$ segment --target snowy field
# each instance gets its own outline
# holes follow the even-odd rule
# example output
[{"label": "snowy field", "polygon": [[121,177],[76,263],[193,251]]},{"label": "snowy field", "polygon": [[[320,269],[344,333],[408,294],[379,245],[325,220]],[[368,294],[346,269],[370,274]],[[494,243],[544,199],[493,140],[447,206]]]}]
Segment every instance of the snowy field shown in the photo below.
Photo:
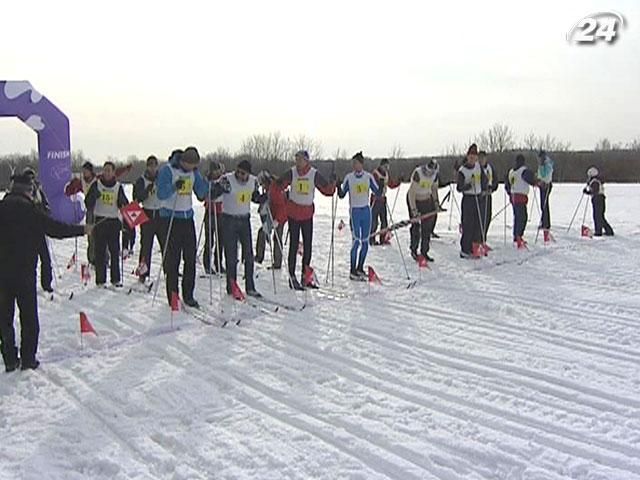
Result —
[{"label": "snowy field", "polygon": [[[348,282],[349,228],[336,234],[335,286],[331,292],[295,295],[286,289],[286,275],[277,274],[277,299],[290,305],[308,304],[303,311],[258,309],[225,301],[221,315],[217,279],[212,280],[213,305],[209,305],[209,279],[198,279],[196,298],[213,314],[242,320],[240,326],[208,327],[189,314],[178,313],[173,331],[162,287],[154,307],[150,295],[121,293],[80,286],[80,273],[65,269],[74,248],[74,240],[52,242],[61,276],[54,301],[40,297],[42,367],[37,371],[0,375],[0,478],[5,479],[452,479],[640,479],[640,216],[640,186],[607,184],[608,218],[616,233],[616,238],[581,239],[582,208],[570,234],[565,232],[581,193],[582,185],[555,185],[552,197],[552,219],[557,242],[547,247],[533,241],[539,216],[535,212],[526,232],[531,251],[514,251],[509,238],[504,244],[503,215],[495,220],[488,235],[493,254],[479,262],[459,260],[456,207],[449,230],[449,212],[440,215],[436,230],[443,238],[432,243],[432,269],[421,272],[411,262],[408,274],[418,284],[409,290],[397,245],[371,248],[369,262],[383,279],[383,287]],[[317,199],[313,263],[324,286],[330,233],[330,198]],[[86,312],[100,336],[85,336],[84,350],[79,349],[78,312]],[[258,269],[257,288],[274,299],[270,270]],[[395,221],[407,217],[404,190],[395,209]],[[125,288],[133,283],[134,260],[125,262]],[[408,228],[398,233],[404,256],[408,259]],[[348,222],[347,201],[341,201],[337,216]],[[494,213],[503,206],[502,190],[494,195]],[[590,203],[586,222],[592,226]]]}]

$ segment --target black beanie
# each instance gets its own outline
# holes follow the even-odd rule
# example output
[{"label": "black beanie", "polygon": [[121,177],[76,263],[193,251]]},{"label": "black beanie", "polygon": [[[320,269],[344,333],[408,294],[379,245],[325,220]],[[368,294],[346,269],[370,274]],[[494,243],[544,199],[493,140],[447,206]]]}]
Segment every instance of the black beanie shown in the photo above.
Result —
[{"label": "black beanie", "polygon": [[248,160],[244,159],[246,160],[241,160],[237,165],[237,169],[242,170],[250,174],[252,173],[252,168],[251,164]]},{"label": "black beanie", "polygon": [[27,174],[16,174],[11,177],[11,193],[27,193],[33,191],[33,181],[32,177]]},{"label": "black beanie", "polygon": [[84,169],[88,170],[93,173],[94,171],[94,167],[92,163],[88,161],[82,165],[82,169]]},{"label": "black beanie", "polygon": [[353,154],[352,160],[356,160],[362,163],[364,163],[364,157],[362,151],[359,152],[357,152],[354,156]]}]

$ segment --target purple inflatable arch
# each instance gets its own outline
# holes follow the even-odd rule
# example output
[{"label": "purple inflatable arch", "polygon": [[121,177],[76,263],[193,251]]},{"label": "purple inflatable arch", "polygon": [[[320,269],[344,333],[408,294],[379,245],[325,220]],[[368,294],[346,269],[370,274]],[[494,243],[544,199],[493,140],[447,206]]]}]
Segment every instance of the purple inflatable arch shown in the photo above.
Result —
[{"label": "purple inflatable arch", "polygon": [[71,180],[71,157],[69,119],[55,105],[33,88],[28,81],[0,81],[0,117],[17,117],[37,133],[38,139],[39,165],[39,180],[49,201],[53,218],[66,223],[79,223],[84,217],[84,206],[80,197],[72,199],[64,195],[64,186]]}]

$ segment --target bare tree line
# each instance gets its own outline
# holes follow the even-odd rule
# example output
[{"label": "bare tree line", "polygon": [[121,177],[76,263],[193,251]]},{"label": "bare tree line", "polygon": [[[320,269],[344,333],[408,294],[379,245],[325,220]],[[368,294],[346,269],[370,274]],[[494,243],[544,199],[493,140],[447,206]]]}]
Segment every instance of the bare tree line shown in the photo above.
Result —
[{"label": "bare tree line", "polygon": [[[487,151],[499,166],[508,166],[514,152],[536,152],[542,149],[552,153],[556,162],[559,181],[575,181],[583,177],[583,170],[587,162],[606,166],[615,181],[637,181],[640,176],[640,154],[640,136],[627,143],[613,142],[606,138],[599,139],[592,152],[570,152],[571,144],[549,134],[541,135],[531,132],[519,138],[509,125],[497,123],[473,136],[463,144],[452,143],[437,157],[448,173],[448,164],[455,165],[465,153],[469,143],[476,143],[479,149]],[[331,163],[330,168],[342,176],[351,169],[349,160],[354,152],[348,152],[342,148],[337,148],[328,160],[321,160],[323,156],[322,142],[303,134],[292,137],[286,136],[277,131],[272,133],[251,135],[244,140],[237,153],[220,146],[216,151],[203,154],[203,171],[208,171],[211,162],[223,163],[229,170],[239,157],[250,159],[256,172],[265,168],[276,174],[281,173],[292,162],[296,150],[307,150],[312,160],[321,166],[325,163]],[[29,154],[11,154],[0,156],[0,188],[6,188],[12,171],[21,171],[28,166],[38,168],[38,152],[32,149]],[[407,158],[401,145],[397,143],[392,145],[386,157],[390,160],[397,176],[407,178],[414,167],[430,158],[426,156]],[[144,160],[134,155],[130,155],[122,162],[110,155],[107,159],[119,163],[132,164],[133,168],[124,181],[131,182],[144,170]],[[81,150],[72,152],[72,166],[74,171],[79,171],[83,163],[90,160]],[[377,166],[379,159],[367,158],[367,168]],[[530,158],[535,159],[535,155],[531,154]]]}]

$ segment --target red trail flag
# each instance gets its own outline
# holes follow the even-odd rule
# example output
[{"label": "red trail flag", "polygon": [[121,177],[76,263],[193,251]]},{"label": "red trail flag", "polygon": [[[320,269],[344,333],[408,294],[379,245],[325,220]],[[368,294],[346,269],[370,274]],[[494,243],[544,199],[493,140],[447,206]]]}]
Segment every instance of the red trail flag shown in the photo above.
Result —
[{"label": "red trail flag", "polygon": [[172,312],[176,312],[180,310],[180,300],[179,296],[177,292],[172,292],[171,299],[171,310]]},{"label": "red trail flag", "polygon": [[81,334],[90,333],[92,333],[97,336],[97,333],[92,325],[89,320],[87,316],[84,312],[80,312],[79,317],[80,315],[80,330]]},{"label": "red trail flag", "polygon": [[130,229],[132,229],[149,221],[149,219],[139,204],[133,202],[120,209],[120,211],[124,220],[125,220]]},{"label": "red trail flag", "polygon": [[236,281],[233,281],[231,288],[231,294],[234,299],[240,301],[244,301],[246,297],[238,285]]},{"label": "red trail flag", "polygon": [[374,267],[369,266],[368,269],[368,279],[369,283],[376,283],[382,285],[382,281],[373,268]]}]

